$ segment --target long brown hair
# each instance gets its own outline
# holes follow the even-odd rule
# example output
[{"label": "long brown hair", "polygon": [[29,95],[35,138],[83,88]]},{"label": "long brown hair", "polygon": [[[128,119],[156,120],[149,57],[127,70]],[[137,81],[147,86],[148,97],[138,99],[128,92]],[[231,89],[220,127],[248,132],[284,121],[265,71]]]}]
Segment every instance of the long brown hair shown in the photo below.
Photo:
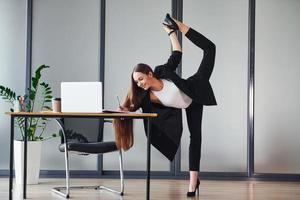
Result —
[{"label": "long brown hair", "polygon": [[[142,88],[139,88],[133,78],[133,73],[136,72],[140,72],[146,74],[153,73],[153,71],[149,65],[142,63],[138,63],[133,69],[131,76],[131,85],[128,91],[122,106],[128,109],[129,111],[133,112],[139,109],[141,105],[142,99],[145,92]],[[126,151],[132,147],[134,143],[133,128],[133,120],[131,119],[115,119],[113,120],[113,124],[115,135],[115,139],[118,149],[122,149]]]}]

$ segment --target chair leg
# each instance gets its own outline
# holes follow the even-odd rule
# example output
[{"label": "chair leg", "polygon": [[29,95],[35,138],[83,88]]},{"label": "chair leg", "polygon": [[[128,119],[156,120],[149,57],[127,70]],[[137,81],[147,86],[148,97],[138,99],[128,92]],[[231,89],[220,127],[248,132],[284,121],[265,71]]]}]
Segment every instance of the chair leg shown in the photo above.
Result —
[{"label": "chair leg", "polygon": [[[69,164],[68,153],[67,146],[65,143],[65,153],[64,151],[65,159],[65,166],[66,170],[65,168],[66,176],[66,187],[56,187],[52,189],[52,191],[59,195],[60,195],[68,199],[70,196],[70,187],[69,182],[70,178],[69,173]],[[66,193],[64,193],[60,190],[66,190]]]},{"label": "chair leg", "polygon": [[120,174],[120,191],[117,191],[108,187],[104,186],[99,186],[99,189],[104,189],[111,192],[118,194],[122,196],[124,195],[124,181],[123,166],[122,151],[123,150],[119,150],[119,158]]},{"label": "chair leg", "polygon": [[[70,190],[73,189],[93,189],[97,190],[99,189],[103,189],[108,191],[119,195],[122,196],[124,195],[124,182],[123,165],[122,152],[123,151],[119,150],[119,156],[120,174],[120,191],[115,190],[105,186],[74,186],[70,187],[69,184],[69,166],[68,151],[65,147],[65,157],[66,175],[66,187],[56,187],[52,189],[52,191],[61,196],[68,199],[69,197],[70,199]],[[66,190],[66,193],[62,192],[62,190]]]},{"label": "chair leg", "polygon": [[[69,155],[67,147],[68,146],[67,141],[67,140],[63,126],[63,125],[61,121],[62,120],[56,119],[55,120],[58,124],[62,132],[64,140],[64,151],[65,163],[66,181],[66,187],[56,187],[52,189],[52,191],[66,198],[68,198],[70,197],[70,193],[69,178],[70,180],[69,171]],[[66,190],[66,193],[61,192],[61,190]]]},{"label": "chair leg", "polygon": [[124,191],[124,181],[123,166],[122,151],[120,148],[119,153],[119,158],[120,172],[121,189],[121,195],[123,195]]}]

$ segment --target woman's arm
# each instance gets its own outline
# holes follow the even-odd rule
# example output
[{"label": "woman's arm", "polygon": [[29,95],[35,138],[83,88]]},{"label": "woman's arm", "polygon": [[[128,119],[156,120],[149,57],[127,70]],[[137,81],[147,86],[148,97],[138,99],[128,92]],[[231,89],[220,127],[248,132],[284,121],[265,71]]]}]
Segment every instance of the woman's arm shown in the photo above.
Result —
[{"label": "woman's arm", "polygon": [[164,27],[165,30],[168,34],[171,42],[172,48],[172,53],[165,64],[163,65],[157,66],[154,70],[154,74],[158,76],[156,77],[163,77],[166,69],[173,71],[175,71],[177,67],[181,61],[182,55],[182,51],[181,46],[178,40],[176,33],[172,30],[165,26]]},{"label": "woman's arm", "polygon": [[170,38],[171,43],[172,47],[172,51],[177,51],[182,52],[181,46],[179,42],[177,37],[176,32],[175,32],[167,27],[165,25],[164,27],[165,31],[167,32]]},{"label": "woman's arm", "polygon": [[172,30],[165,26],[164,27],[165,30],[168,34],[171,42],[172,48],[172,53],[165,64],[155,67],[154,72],[155,76],[158,78],[165,78],[167,71],[175,71],[177,67],[181,61],[182,55],[182,51],[181,46],[179,42],[176,34],[175,31]]}]

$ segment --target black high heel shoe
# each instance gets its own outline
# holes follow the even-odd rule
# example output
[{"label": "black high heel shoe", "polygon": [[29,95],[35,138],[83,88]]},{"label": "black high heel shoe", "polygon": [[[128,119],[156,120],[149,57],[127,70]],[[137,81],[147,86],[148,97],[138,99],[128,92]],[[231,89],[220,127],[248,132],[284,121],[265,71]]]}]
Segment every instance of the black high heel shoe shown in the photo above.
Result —
[{"label": "black high heel shoe", "polygon": [[179,30],[179,28],[175,21],[173,20],[169,14],[170,13],[167,13],[165,18],[164,21],[165,23],[162,24],[164,25],[171,29],[175,31]]},{"label": "black high heel shoe", "polygon": [[197,179],[197,183],[194,191],[193,192],[189,192],[188,190],[187,195],[187,197],[194,197],[196,193],[196,190],[198,195],[199,195],[199,187],[200,183],[199,179]]}]

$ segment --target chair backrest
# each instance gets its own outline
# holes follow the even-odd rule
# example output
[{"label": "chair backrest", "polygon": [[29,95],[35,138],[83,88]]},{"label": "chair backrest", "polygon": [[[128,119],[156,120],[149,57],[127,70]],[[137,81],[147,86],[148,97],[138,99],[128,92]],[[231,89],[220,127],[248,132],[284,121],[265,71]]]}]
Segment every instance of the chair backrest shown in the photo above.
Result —
[{"label": "chair backrest", "polygon": [[[103,126],[104,120],[102,119],[83,119],[71,118],[67,118],[62,121],[62,122],[64,126],[64,129],[66,136],[68,142],[85,143],[98,142],[102,142],[103,140]],[[64,143],[63,136],[62,139],[61,143]]]}]

